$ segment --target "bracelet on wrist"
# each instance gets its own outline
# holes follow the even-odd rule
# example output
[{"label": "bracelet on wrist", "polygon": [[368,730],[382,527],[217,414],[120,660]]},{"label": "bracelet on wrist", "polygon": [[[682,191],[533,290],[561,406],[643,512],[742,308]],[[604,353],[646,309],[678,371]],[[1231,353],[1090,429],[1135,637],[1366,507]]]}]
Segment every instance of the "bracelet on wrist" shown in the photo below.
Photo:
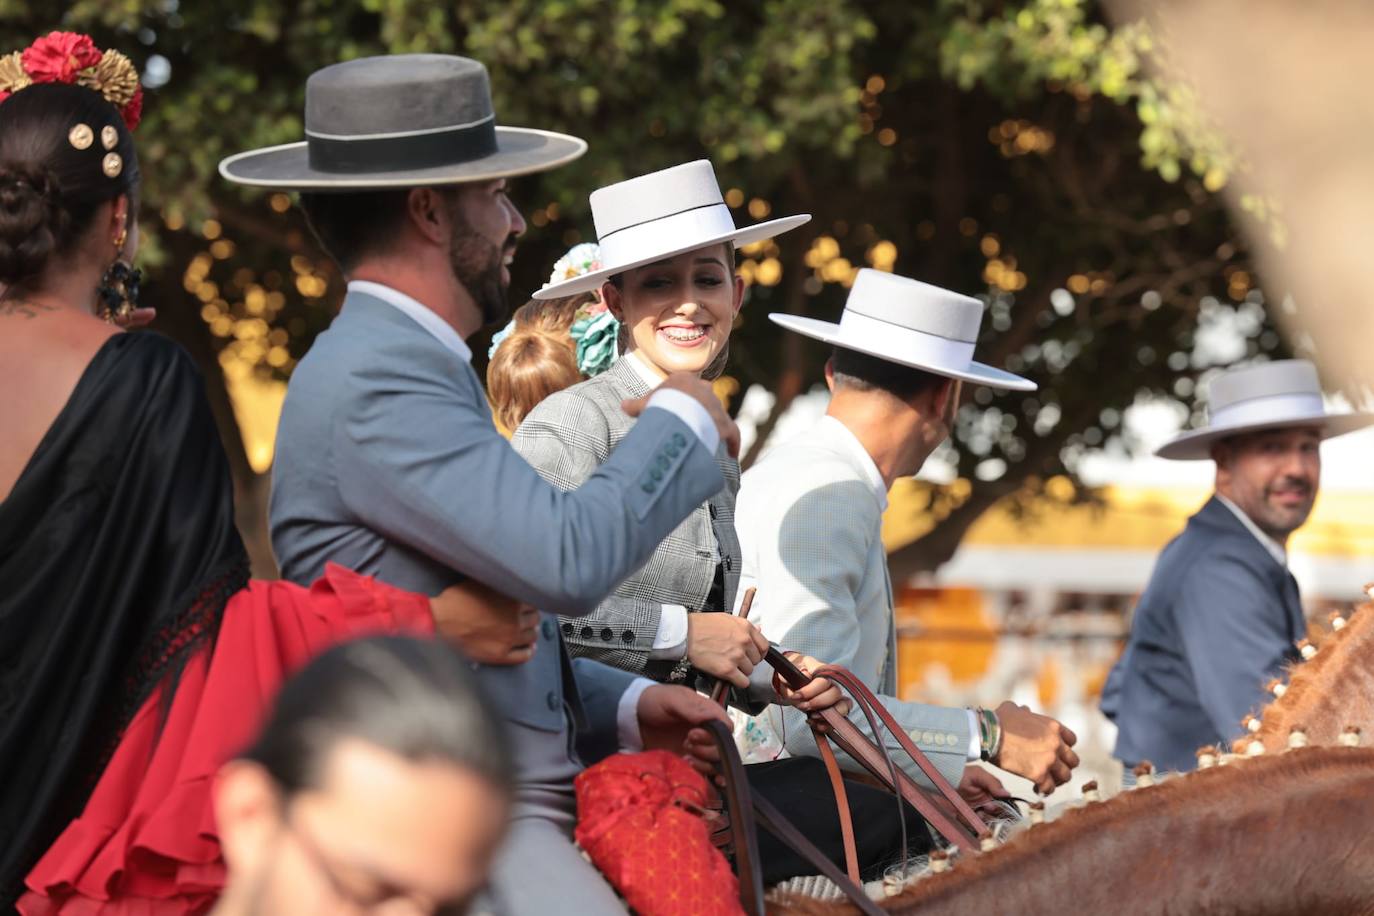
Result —
[{"label": "bracelet on wrist", "polygon": [[988,762],[993,762],[999,757],[1002,741],[1002,731],[999,719],[994,711],[978,707],[975,714],[979,724],[980,754],[981,759]]}]

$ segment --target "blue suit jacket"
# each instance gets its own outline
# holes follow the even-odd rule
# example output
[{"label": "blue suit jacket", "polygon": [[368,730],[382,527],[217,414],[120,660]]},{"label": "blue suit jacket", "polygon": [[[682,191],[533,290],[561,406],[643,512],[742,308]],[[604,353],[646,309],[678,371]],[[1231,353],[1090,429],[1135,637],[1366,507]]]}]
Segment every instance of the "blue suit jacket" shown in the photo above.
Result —
[{"label": "blue suit jacket", "polygon": [[1105,684],[1101,709],[1119,728],[1115,755],[1129,766],[1148,759],[1158,767],[1181,771],[1193,769],[1198,746],[1228,742],[1241,733],[1241,719],[1268,700],[1262,685],[1298,655],[1294,645],[1306,633],[1297,582],[1227,507],[1213,497],[1189,520],[1185,531],[1167,545],[1137,606],[1127,647]]},{"label": "blue suit jacket", "polygon": [[616,702],[633,676],[589,660],[568,661],[554,614],[585,615],[650,556],[660,541],[724,484],[715,460],[685,424],[668,410],[648,409],[617,452],[583,486],[567,493],[544,481],[495,430],[481,385],[472,367],[395,307],[365,294],[350,293],[334,323],[317,340],[292,375],[278,431],[270,515],[272,541],[284,577],[301,584],[315,579],[330,560],[407,589],[432,595],[468,576],[546,611],[534,659],[522,666],[478,668],[488,694],[506,718],[552,733],[566,728],[565,705],[598,754],[614,748]]}]

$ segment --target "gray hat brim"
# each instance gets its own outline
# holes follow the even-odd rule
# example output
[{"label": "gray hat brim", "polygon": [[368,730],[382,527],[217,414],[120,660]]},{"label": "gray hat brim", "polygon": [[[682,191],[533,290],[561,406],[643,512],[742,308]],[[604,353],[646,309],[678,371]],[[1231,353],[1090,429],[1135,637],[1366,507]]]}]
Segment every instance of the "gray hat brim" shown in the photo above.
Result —
[{"label": "gray hat brim", "polygon": [[1153,455],[1170,460],[1211,460],[1211,447],[1221,440],[1245,433],[1271,429],[1282,429],[1296,427],[1319,427],[1323,440],[1359,430],[1374,424],[1374,414],[1360,413],[1330,415],[1324,414],[1298,416],[1262,422],[1206,428],[1183,433],[1158,448]]},{"label": "gray hat brim", "polygon": [[1002,390],[1033,391],[1039,387],[1035,382],[1009,372],[971,360],[965,368],[954,368],[913,359],[898,352],[895,347],[888,351],[859,345],[844,338],[839,324],[795,315],[772,313],[768,317],[775,323],[791,331],[838,346],[864,353],[891,362],[923,370],[938,375]]},{"label": "gray hat brim", "polygon": [[532,294],[534,299],[541,300],[565,297],[599,289],[605,281],[614,276],[639,267],[688,252],[730,242],[737,247],[769,239],[803,225],[812,218],[808,213],[775,219],[702,240],[695,240],[688,244],[621,265],[601,269],[546,286]]},{"label": "gray hat brim", "polygon": [[219,165],[219,173],[227,180],[241,185],[287,190],[347,191],[418,187],[486,181],[535,173],[555,168],[577,159],[587,151],[587,142],[574,136],[529,128],[496,127],[497,152],[472,161],[409,171],[346,174],[321,171],[310,168],[306,141],[244,152],[225,158]]}]

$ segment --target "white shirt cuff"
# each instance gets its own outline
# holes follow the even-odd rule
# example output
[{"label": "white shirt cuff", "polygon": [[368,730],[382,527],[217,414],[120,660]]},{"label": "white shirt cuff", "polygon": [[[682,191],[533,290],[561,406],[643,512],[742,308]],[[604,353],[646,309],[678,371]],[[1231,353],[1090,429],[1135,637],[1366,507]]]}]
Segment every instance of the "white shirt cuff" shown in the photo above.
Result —
[{"label": "white shirt cuff", "polygon": [[967,752],[967,757],[969,761],[976,761],[981,759],[981,746],[980,731],[978,726],[977,715],[971,707],[966,710],[970,732],[970,739],[969,748]]},{"label": "white shirt cuff", "polygon": [[636,678],[623,693],[618,703],[616,720],[620,749],[624,752],[639,752],[644,748],[638,720],[637,706],[644,690],[656,683],[648,678]]},{"label": "white shirt cuff", "polygon": [[655,635],[649,655],[650,660],[679,660],[686,654],[688,633],[688,609],[684,606],[673,604],[663,604],[661,608],[658,629]]},{"label": "white shirt cuff", "polygon": [[687,425],[706,448],[713,456],[719,444],[719,433],[707,409],[695,399],[679,390],[659,388],[650,397],[647,407],[663,409],[675,415]]}]

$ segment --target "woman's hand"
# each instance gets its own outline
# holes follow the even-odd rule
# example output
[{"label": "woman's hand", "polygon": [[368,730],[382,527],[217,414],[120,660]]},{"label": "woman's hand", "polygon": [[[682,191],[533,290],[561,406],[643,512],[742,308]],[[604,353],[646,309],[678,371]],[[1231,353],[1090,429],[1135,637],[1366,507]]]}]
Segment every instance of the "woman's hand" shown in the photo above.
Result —
[{"label": "woman's hand", "polygon": [[687,660],[699,671],[743,689],[749,687],[749,676],[770,647],[768,641],[754,625],[741,617],[719,612],[688,613]]},{"label": "woman's hand", "polygon": [[[842,689],[826,678],[815,678],[797,691],[791,688],[779,677],[776,686],[780,697],[789,704],[809,714],[833,707],[842,715],[847,715],[852,704]],[[783,654],[805,673],[809,674],[824,667],[824,663],[814,658],[795,651],[788,651]]]},{"label": "woman's hand", "polygon": [[489,665],[506,666],[522,664],[532,658],[537,643],[540,613],[530,605],[520,603],[475,580],[469,580],[461,584],[450,587],[431,599],[431,609],[438,634],[463,652],[470,660]]}]

